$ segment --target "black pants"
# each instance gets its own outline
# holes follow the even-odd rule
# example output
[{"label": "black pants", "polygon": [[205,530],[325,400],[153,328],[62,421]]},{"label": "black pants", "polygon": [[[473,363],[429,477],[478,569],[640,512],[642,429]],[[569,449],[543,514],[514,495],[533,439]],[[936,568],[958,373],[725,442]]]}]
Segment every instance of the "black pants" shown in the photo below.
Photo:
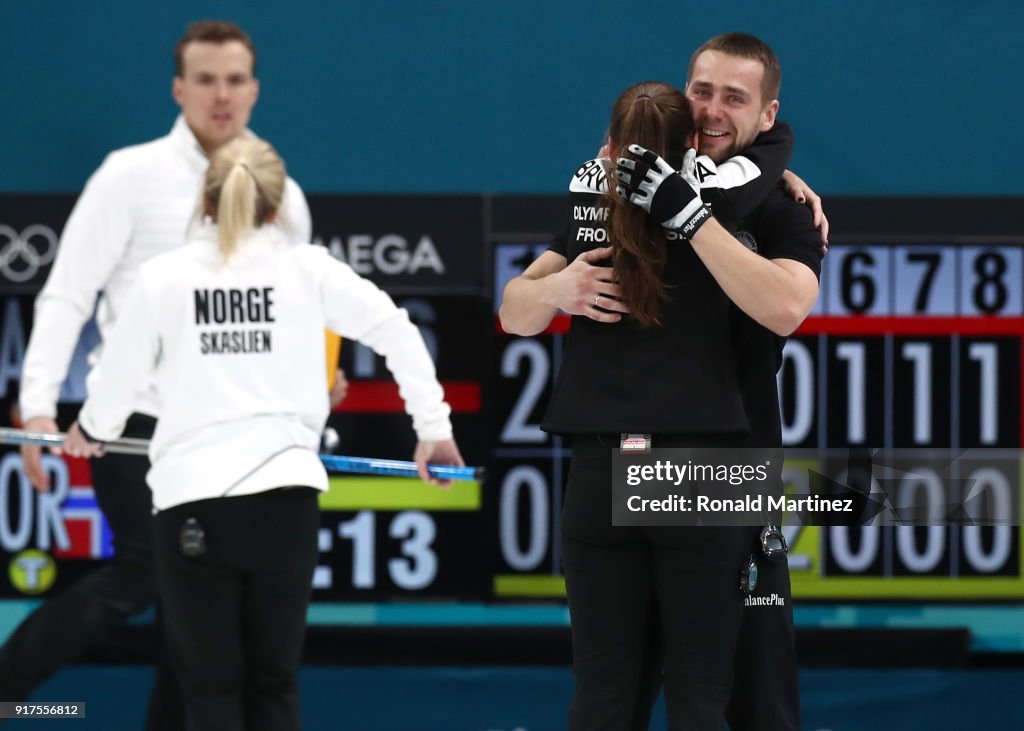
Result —
[{"label": "black pants", "polygon": [[[759,577],[757,587],[752,599],[744,602],[743,618],[734,658],[734,680],[727,710],[727,717],[731,731],[799,731],[801,722],[799,698],[799,674],[795,646],[792,597],[788,565],[784,562],[774,563],[758,559]],[[662,685],[662,667],[659,626],[656,611],[649,617],[645,665],[640,678],[640,691],[630,731],[647,731],[652,709]],[[752,528],[750,538],[751,551],[756,557],[760,528]]]},{"label": "black pants", "polygon": [[724,727],[732,677],[733,658],[743,613],[743,596],[739,588],[740,567],[750,551],[746,538],[750,529],[723,527],[613,527],[611,523],[611,443],[598,437],[576,438],[562,516],[563,559],[572,628],[576,689],[570,712],[569,729],[594,731],[634,728],[650,688],[650,621],[658,621],[658,637],[670,729],[721,731]]},{"label": "black pants", "polygon": [[[253,495],[196,501],[162,511],[156,515],[156,564],[161,597],[166,611],[165,626],[168,647],[184,694],[188,729],[227,731],[264,729],[278,731],[300,728],[297,676],[318,549],[319,510],[316,490],[306,487],[279,489]],[[189,556],[182,551],[182,527],[193,518],[203,530],[203,555]]]},{"label": "black pants", "polygon": [[[6,700],[24,699],[62,666],[79,658],[90,648],[102,643],[128,618],[149,608],[156,598],[156,584],[153,566],[151,498],[145,479],[150,464],[147,457],[110,454],[89,462],[96,499],[113,533],[114,556],[96,570],[44,603],[21,623],[0,650],[0,691]],[[146,729],[179,729],[183,716],[179,690],[165,662],[158,666]],[[133,414],[127,423],[124,437],[151,438],[156,419],[142,414]]]},{"label": "black pants", "polygon": [[[789,570],[786,562],[774,563],[762,558],[758,560],[759,576],[756,590],[744,606],[743,621],[735,658],[735,680],[728,710],[729,727],[735,731],[796,731],[800,730],[799,676],[795,645],[792,598]],[[760,532],[760,528],[753,529],[752,544]]]}]

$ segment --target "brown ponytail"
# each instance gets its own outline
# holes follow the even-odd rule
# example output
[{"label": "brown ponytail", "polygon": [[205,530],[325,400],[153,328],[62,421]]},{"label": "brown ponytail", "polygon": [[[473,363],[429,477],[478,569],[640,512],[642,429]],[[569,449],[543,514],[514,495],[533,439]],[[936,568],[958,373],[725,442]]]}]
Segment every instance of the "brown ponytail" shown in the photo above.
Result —
[{"label": "brown ponytail", "polygon": [[[659,324],[660,305],[667,297],[662,277],[667,255],[666,231],[642,209],[621,198],[612,183],[606,196],[609,213],[609,237],[613,247],[613,267],[623,293],[623,300],[639,323],[645,326]],[[618,156],[628,156],[627,147],[631,144],[638,144],[654,152],[675,166],[681,164],[682,155],[694,130],[694,124],[688,103],[682,93],[670,85],[659,82],[643,82],[627,89],[613,105],[609,136]]]}]

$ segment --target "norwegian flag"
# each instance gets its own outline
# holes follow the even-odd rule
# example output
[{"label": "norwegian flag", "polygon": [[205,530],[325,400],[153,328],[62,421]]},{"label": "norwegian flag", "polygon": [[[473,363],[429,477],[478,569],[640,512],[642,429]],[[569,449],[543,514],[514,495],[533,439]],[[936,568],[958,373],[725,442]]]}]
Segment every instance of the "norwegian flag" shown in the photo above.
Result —
[{"label": "norwegian flag", "polygon": [[112,532],[97,503],[92,486],[87,460],[64,456],[68,468],[70,488],[66,499],[62,504],[60,509],[69,541],[67,548],[54,547],[52,552],[55,558],[85,559],[99,559],[113,557]]}]

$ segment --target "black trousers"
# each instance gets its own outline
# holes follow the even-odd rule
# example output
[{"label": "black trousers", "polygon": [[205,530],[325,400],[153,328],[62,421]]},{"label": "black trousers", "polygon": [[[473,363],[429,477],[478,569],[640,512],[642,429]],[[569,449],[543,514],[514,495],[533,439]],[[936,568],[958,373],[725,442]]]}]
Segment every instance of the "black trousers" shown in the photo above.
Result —
[{"label": "black trousers", "polygon": [[[96,499],[113,533],[114,556],[96,570],[44,603],[20,624],[0,650],[0,692],[6,700],[22,700],[64,665],[79,658],[90,648],[102,643],[128,618],[149,608],[156,600],[156,585],[153,564],[151,495],[144,478],[150,465],[147,457],[110,454],[89,462]],[[146,729],[180,729],[183,717],[180,694],[166,662],[158,665]],[[132,414],[122,435],[127,437],[148,438],[152,435],[156,420],[143,414]]]},{"label": "black trousers", "polygon": [[[757,587],[752,599],[744,602],[743,618],[734,658],[734,680],[726,714],[731,731],[799,731],[801,724],[798,663],[796,655],[791,586],[788,565],[784,562],[774,563],[758,559],[759,577]],[[645,663],[640,679],[641,688],[630,731],[647,731],[652,710],[662,686],[662,667],[659,624],[656,609],[652,608],[649,619]],[[760,528],[752,528],[750,538],[751,551],[757,557]]]},{"label": "black trousers", "polygon": [[611,519],[611,449],[617,445],[599,437],[576,438],[562,516],[562,551],[572,629],[576,689],[570,711],[569,729],[591,731],[620,730],[636,727],[639,714],[647,713],[652,670],[650,622],[658,621],[657,646],[661,659],[670,730],[720,731],[724,728],[733,672],[733,659],[743,614],[743,596],[738,586],[743,560],[749,555],[748,529],[728,527],[613,527]]},{"label": "black trousers", "polygon": [[[762,558],[758,560],[759,576],[756,590],[745,604],[741,630],[735,658],[735,681],[728,709],[728,720],[733,731],[799,731],[801,724],[799,697],[799,673],[795,647],[792,596],[788,565],[785,561],[774,563]],[[751,538],[753,544],[761,531],[757,528]]]},{"label": "black trousers", "polygon": [[[318,549],[319,512],[316,489],[306,487],[278,489],[253,495],[195,501],[156,514],[156,564],[161,597],[166,612],[165,627],[167,643],[185,698],[187,729],[207,731],[265,730],[284,731],[300,728],[297,676]],[[202,528],[202,555],[187,555],[182,546],[182,529],[191,518]]]}]

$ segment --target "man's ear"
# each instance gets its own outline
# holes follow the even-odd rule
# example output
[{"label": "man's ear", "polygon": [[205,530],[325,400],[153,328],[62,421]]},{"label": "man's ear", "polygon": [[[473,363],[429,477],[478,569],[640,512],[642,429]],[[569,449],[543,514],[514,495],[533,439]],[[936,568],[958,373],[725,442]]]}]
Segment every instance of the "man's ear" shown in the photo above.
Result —
[{"label": "man's ear", "polygon": [[761,119],[761,123],[758,130],[762,132],[770,130],[773,127],[776,120],[780,104],[777,99],[771,101],[762,112]]},{"label": "man's ear", "polygon": [[182,106],[182,84],[183,80],[179,76],[174,76],[172,83],[172,97],[179,106]]}]

